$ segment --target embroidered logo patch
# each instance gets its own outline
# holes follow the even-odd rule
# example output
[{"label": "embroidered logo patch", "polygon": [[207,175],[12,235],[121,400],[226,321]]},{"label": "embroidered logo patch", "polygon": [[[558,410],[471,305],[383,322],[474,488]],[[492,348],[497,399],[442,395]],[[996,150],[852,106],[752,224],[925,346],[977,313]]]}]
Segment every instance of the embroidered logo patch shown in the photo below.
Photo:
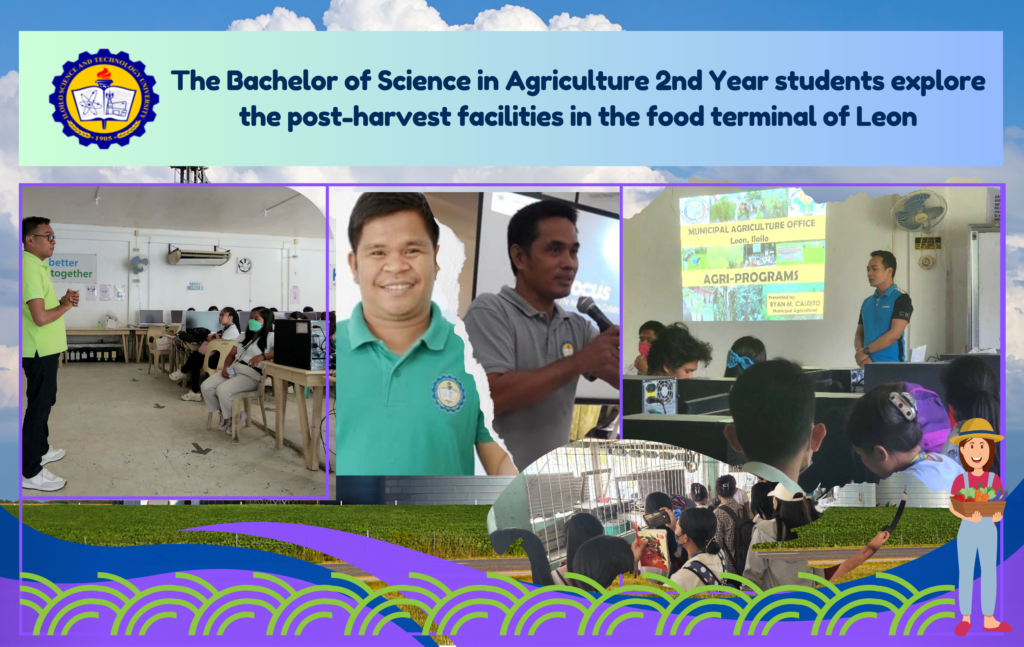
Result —
[{"label": "embroidered logo patch", "polygon": [[460,410],[465,401],[465,391],[463,386],[459,380],[453,376],[447,375],[443,375],[438,377],[433,386],[433,399],[440,409],[448,413],[455,413]]},{"label": "embroidered logo patch", "polygon": [[571,357],[574,353],[574,347],[572,343],[567,341],[562,344],[561,349],[561,353],[563,358]]}]

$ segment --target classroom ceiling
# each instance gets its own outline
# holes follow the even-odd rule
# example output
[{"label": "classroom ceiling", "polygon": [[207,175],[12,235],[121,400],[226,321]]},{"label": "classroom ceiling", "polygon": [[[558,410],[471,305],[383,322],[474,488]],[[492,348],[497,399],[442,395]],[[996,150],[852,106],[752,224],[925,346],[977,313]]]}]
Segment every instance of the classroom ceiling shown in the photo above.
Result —
[{"label": "classroom ceiling", "polygon": [[199,185],[150,186],[93,186],[24,187],[22,217],[39,216],[49,218],[56,224],[105,226],[135,229],[158,229],[229,234],[248,234],[291,237],[319,238],[325,235],[324,214],[314,203],[294,189],[287,187],[249,186],[230,187]]}]

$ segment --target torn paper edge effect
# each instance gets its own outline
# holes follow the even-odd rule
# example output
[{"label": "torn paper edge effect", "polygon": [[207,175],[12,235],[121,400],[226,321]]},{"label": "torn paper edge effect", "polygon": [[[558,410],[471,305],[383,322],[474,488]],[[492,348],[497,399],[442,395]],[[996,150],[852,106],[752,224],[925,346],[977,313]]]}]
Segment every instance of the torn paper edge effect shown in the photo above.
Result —
[{"label": "torn paper edge effect", "polygon": [[484,416],[485,425],[494,441],[512,458],[504,442],[499,436],[493,426],[494,409],[486,373],[482,366],[476,361],[464,322],[458,315],[460,288],[459,278],[466,261],[465,246],[448,226],[437,220],[442,235],[445,240],[442,246],[447,245],[452,247],[452,252],[446,260],[447,267],[439,262],[441,267],[437,277],[437,284],[443,295],[449,310],[453,315],[455,331],[464,344],[464,365],[466,373],[473,377],[480,402],[480,409]]}]

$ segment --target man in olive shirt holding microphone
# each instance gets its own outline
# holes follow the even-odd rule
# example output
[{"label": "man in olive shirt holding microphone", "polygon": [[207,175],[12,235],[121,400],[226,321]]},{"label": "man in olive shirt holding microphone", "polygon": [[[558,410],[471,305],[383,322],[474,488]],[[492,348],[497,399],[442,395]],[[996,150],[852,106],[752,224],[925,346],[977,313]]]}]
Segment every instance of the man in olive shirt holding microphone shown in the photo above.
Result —
[{"label": "man in olive shirt holding microphone", "polygon": [[57,491],[66,484],[66,480],[51,473],[42,466],[60,459],[65,455],[64,449],[55,449],[49,445],[48,419],[52,406],[56,403],[57,375],[60,353],[67,350],[64,314],[78,305],[79,296],[76,291],[68,290],[63,297],[58,298],[53,286],[48,261],[54,253],[56,238],[47,218],[29,217],[22,221],[23,256],[22,261],[22,363],[26,379],[27,397],[22,436],[22,488],[26,490]]}]

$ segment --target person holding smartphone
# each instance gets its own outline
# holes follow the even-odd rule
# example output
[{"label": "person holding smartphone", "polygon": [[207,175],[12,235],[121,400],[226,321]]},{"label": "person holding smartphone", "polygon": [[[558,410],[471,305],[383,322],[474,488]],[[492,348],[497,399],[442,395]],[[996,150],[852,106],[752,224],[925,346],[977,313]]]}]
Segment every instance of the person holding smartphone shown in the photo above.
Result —
[{"label": "person holding smartphone", "polygon": [[28,217],[22,221],[23,252],[22,257],[22,363],[26,378],[27,399],[22,434],[22,488],[28,490],[57,491],[66,485],[66,480],[53,474],[43,466],[64,457],[65,450],[52,447],[49,443],[48,419],[52,408],[56,403],[58,370],[60,354],[68,349],[63,315],[80,302],[78,292],[68,289],[63,297],[57,297],[47,259],[54,255],[56,238],[48,218]]}]

